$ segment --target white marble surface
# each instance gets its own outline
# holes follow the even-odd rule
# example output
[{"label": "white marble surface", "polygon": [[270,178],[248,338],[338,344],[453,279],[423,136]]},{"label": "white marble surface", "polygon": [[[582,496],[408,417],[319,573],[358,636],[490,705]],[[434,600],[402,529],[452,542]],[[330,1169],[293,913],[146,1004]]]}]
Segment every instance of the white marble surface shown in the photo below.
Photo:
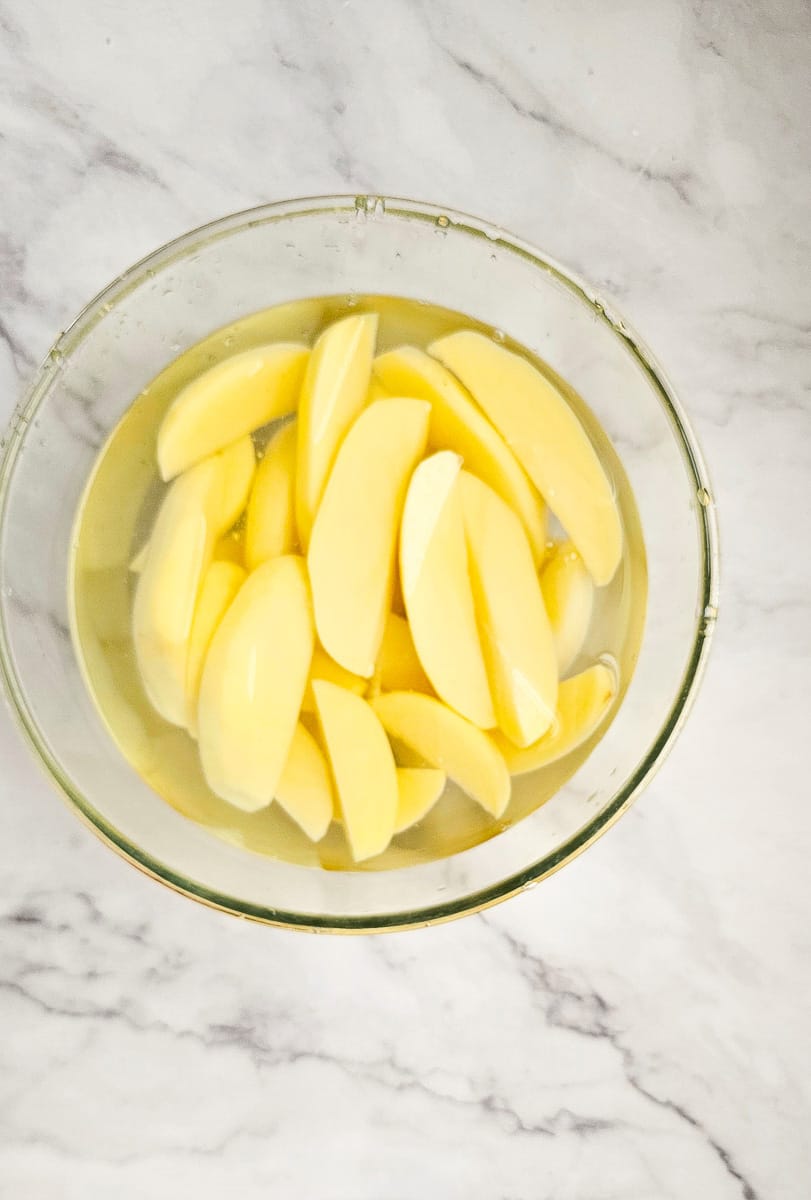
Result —
[{"label": "white marble surface", "polygon": [[811,1080],[808,743],[811,592],[806,526],[811,496],[809,10],[804,0],[557,2],[162,0],[0,0],[0,403],[4,420],[41,355],[81,304],[131,261],[189,226],[266,199],[339,190],[414,195],[477,212],[536,242],[607,291],[660,355],[696,424],[716,483],[725,565],[717,646],[698,706],[671,759],[635,809],[587,855],[536,890],[485,915],[429,931],[372,939],[313,939],[238,923],[171,894],[124,865],[80,826],[42,779],[4,713],[0,719],[0,1197],[27,1200],[317,1196],[332,1200],[423,1197],[576,1200],[800,1200],[811,1188]]}]

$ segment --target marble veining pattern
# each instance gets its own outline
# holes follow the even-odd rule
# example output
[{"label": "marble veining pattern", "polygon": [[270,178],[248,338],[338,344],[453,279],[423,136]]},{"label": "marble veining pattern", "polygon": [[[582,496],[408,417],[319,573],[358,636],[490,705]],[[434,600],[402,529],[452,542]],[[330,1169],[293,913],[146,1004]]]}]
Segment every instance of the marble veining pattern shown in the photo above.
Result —
[{"label": "marble veining pattern", "polygon": [[[455,0],[258,0],[178,2],[0,0],[0,415],[5,422],[36,364],[85,300],[137,258],[188,227],[271,198],[338,191],[419,196],[478,213],[542,246],[614,300],[657,353],[693,418],[715,482],[725,556],[721,616],[714,655],[698,706],[672,757],[635,809],[589,853],[539,888],[481,916],[423,932],[372,939],[317,939],[254,927],[199,908],[128,869],[79,825],[46,784],[4,712],[0,717],[0,1198],[29,1199],[317,1196],[332,1200],[427,1197],[503,1200],[802,1200],[811,1187],[811,1038],[805,1013],[811,970],[808,871],[811,823],[803,749],[808,739],[811,588],[806,529],[811,491],[810,11],[804,0],[623,3]],[[91,410],[74,435],[95,436]]]}]

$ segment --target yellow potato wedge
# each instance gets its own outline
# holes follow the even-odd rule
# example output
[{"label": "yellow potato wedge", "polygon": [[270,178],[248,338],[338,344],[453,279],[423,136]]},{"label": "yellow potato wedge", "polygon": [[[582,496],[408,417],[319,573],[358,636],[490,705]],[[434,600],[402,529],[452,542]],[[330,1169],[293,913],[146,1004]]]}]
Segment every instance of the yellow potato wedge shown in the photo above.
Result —
[{"label": "yellow potato wedge", "polygon": [[297,344],[280,343],[257,348],[232,356],[203,373],[182,389],[164,416],[158,435],[158,463],[162,478],[167,481],[210,455],[223,449],[241,437],[295,409],[309,354],[307,347]]},{"label": "yellow potato wedge", "polygon": [[187,727],[192,736],[197,736],[197,703],[205,658],[217,627],[246,578],[246,573],[242,567],[232,562],[215,559],[211,562],[202,579],[190,632],[186,666]]},{"label": "yellow potato wedge", "polygon": [[[209,510],[219,533],[224,533],[232,527],[244,509],[251,486],[256,462],[252,440],[248,436],[234,443],[218,454],[209,457],[213,463],[219,460],[222,484],[217,490],[220,497],[219,512],[212,506]],[[214,550],[214,558],[230,558],[241,561],[241,549],[238,556],[230,547],[230,538],[223,535]],[[148,539],[130,562],[129,569],[133,574],[141,574],[146,562],[149,545]]]},{"label": "yellow potato wedge", "polygon": [[398,805],[398,788],[395,762],[386,734],[375,712],[365,700],[334,684],[317,679],[313,684],[318,716],[325,741],[339,800],[341,816],[352,855],[357,863],[385,851],[393,835]]},{"label": "yellow potato wedge", "polygon": [[420,400],[394,399],[379,401],[363,411],[349,431],[339,451],[314,522],[307,557],[318,637],[326,650],[341,666],[359,676],[372,676],[392,601],[394,568],[400,522],[409,479],[426,446],[430,405]]},{"label": "yellow potato wedge", "polygon": [[433,766],[443,771],[488,812],[496,818],[502,815],[509,801],[511,787],[509,774],[503,756],[492,738],[438,700],[415,692],[394,692],[380,695],[371,701],[371,705],[390,736],[404,744]]},{"label": "yellow potato wedge", "polygon": [[449,705],[480,728],[491,728],[496,724],[471,593],[459,481],[461,457],[443,450],[422,461],[413,473],[405,501],[400,538],[400,576],[405,606],[414,644],[423,667],[437,694]]},{"label": "yellow potato wedge", "polygon": [[594,603],[594,584],[582,560],[570,541],[555,544],[544,565],[540,577],[541,589],[555,645],[559,674],[563,676],[575,661],[583,646],[591,621]]},{"label": "yellow potato wedge", "polygon": [[403,768],[397,767],[398,801],[394,833],[398,834],[418,823],[432,808],[443,792],[447,778],[444,771],[431,768]]},{"label": "yellow potato wedge", "polygon": [[370,379],[378,322],[377,314],[364,314],[346,318],[328,327],[317,340],[311,355],[302,387],[299,409],[296,478],[296,523],[302,547],[306,549],[315,516],[334,461],[344,437],[364,406]]},{"label": "yellow potato wedge", "polygon": [[141,678],[149,700],[161,716],[173,724],[186,725],[186,671],[189,638],[201,581],[211,559],[222,510],[223,472],[221,460],[216,456],[199,464],[174,481],[165,496],[155,522],[135,591],[132,620],[134,650]]},{"label": "yellow potato wedge", "polygon": [[287,759],[276,789],[275,798],[278,803],[313,842],[318,842],[325,834],[333,818],[334,796],[329,768],[324,754],[312,734],[299,722],[296,726]]},{"label": "yellow potato wedge", "polygon": [[223,533],[229,531],[245,510],[251,490],[256,469],[256,458],[254,446],[250,435],[245,435],[220,452],[219,457],[222,462],[224,473],[223,505],[221,519],[221,529]]},{"label": "yellow potato wedge", "polygon": [[466,468],[494,489],[522,520],[537,565],[545,555],[547,522],[545,505],[513,453],[458,380],[441,363],[416,347],[402,346],[377,356],[373,364],[373,377],[392,394],[412,396],[428,400],[432,406],[428,443],[430,450],[451,450],[460,455]]},{"label": "yellow potato wedge", "polygon": [[623,541],[622,526],[612,487],[585,429],[559,390],[522,356],[473,331],[460,331],[433,342],[428,350],[459,378],[504,438],[571,538],[598,587],[609,583],[621,559]]},{"label": "yellow potato wedge", "polygon": [[290,750],[309,671],[314,645],[314,626],[304,560],[295,556],[282,556],[261,565],[246,580],[216,630],[205,661],[198,705],[198,742],[204,774],[211,789],[223,799],[248,812],[257,811],[272,802]]},{"label": "yellow potato wedge", "polygon": [[554,720],[558,684],[557,663],[554,644],[529,543],[519,518],[494,490],[464,469],[459,481],[475,610],[498,727],[518,746],[525,746],[539,739]]},{"label": "yellow potato wedge", "polygon": [[268,444],[257,469],[248,507],[245,530],[245,560],[249,570],[253,570],[263,562],[280,555],[292,553],[296,549],[297,539],[295,524],[295,471],[297,436],[296,422],[290,422],[277,431]]},{"label": "yellow potato wedge", "polygon": [[511,775],[518,776],[548,765],[569,754],[594,734],[608,714],[616,694],[617,682],[614,673],[601,662],[562,682],[559,686],[557,716],[552,728],[535,744],[522,749],[517,748],[499,734],[495,734],[495,740],[504,757]]}]

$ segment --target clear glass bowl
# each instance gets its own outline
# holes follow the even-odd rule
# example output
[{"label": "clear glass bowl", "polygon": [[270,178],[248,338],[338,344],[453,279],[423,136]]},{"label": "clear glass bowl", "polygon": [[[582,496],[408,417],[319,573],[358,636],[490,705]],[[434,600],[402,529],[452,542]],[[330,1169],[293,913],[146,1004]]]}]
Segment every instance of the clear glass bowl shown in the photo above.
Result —
[{"label": "clear glass bowl", "polygon": [[[131,268],[91,302],[53,348],[9,426],[0,480],[0,665],[15,713],[43,766],[76,810],[102,838],[136,866],[190,897],[242,916],[310,930],[368,931],[430,924],[486,907],[544,878],[581,852],[624,812],[660,764],[686,717],[700,681],[716,617],[717,553],[714,509],[707,476],[693,435],[658,365],[625,323],[582,282],[530,246],[477,219],[412,201],[350,196],[290,201],[235,214],[183,236]],[[493,839],[444,860],[380,872],[332,872],[290,865],[237,848],[183,817],[146,787],[108,736],[85,685],[69,632],[67,586],[71,531],[78,501],[100,447],[135,395],[174,357],[220,326],[273,304],[311,296],[356,293],[399,295],[460,310],[509,334],[538,354],[579,391],[614,441],[635,493],[647,548],[649,581],[647,621],[635,674],[616,717],[586,762],[550,801]]]}]

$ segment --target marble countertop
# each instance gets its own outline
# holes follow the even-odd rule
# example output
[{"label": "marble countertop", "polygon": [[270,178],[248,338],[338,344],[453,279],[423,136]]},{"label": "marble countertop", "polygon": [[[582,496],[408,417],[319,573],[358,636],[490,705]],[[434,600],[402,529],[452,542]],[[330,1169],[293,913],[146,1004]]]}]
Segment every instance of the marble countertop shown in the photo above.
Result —
[{"label": "marble countertop", "polygon": [[805,530],[811,500],[809,10],[802,0],[654,3],[318,0],[142,1],[0,0],[0,415],[5,420],[50,341],[87,299],[132,261],[188,227],[268,199],[341,190],[418,196],[479,213],[540,245],[610,295],[661,358],[695,423],[716,487],[724,558],[721,617],[712,661],[697,707],[669,761],[635,808],[585,856],[533,891],[479,916],[426,931],[367,939],[313,938],[251,926],[197,906],[130,870],[77,822],[40,775],[4,710],[0,718],[0,1198],[39,1200],[316,1196],[330,1200],[429,1197],[445,1200],[801,1200],[811,1185],[810,893],[811,809],[803,750],[808,741],[811,584]]}]

